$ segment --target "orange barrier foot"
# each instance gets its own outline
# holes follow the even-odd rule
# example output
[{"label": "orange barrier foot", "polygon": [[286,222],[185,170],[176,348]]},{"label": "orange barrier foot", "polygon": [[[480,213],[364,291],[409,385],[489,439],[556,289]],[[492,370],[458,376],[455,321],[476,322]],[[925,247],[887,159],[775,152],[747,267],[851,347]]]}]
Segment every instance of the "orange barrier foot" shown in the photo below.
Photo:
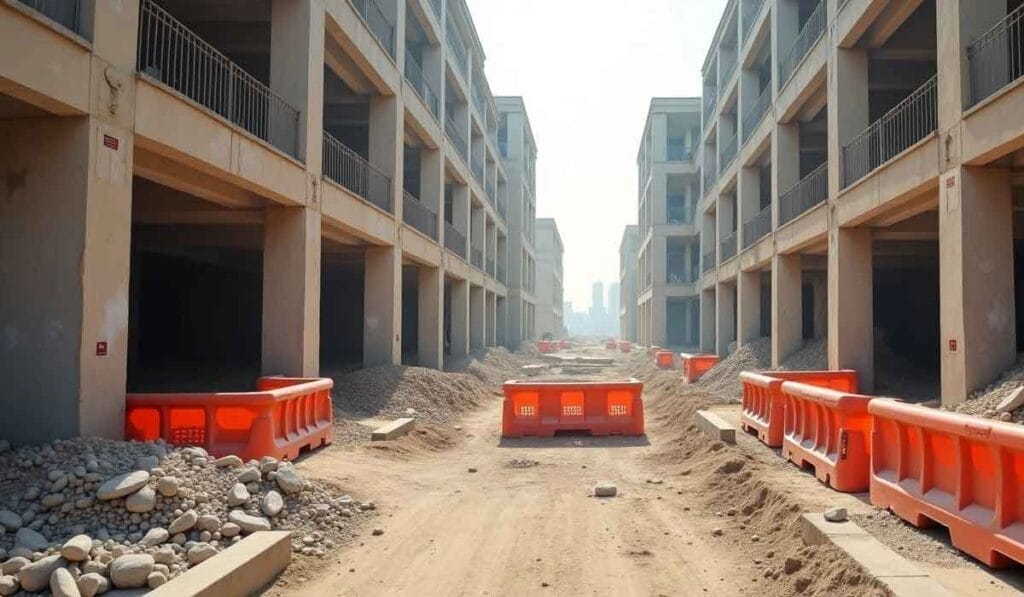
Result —
[{"label": "orange barrier foot", "polygon": [[655,354],[655,360],[658,367],[662,369],[673,369],[675,365],[675,356],[673,352],[669,351],[660,351]]},{"label": "orange barrier foot", "polygon": [[684,378],[688,383],[693,383],[699,380],[702,375],[712,368],[720,361],[718,355],[702,354],[680,353],[680,360]]},{"label": "orange barrier foot", "polygon": [[805,384],[853,393],[857,393],[857,375],[855,371],[843,370],[839,371],[770,371],[761,373],[749,372],[742,372],[740,376],[743,390],[741,417],[741,426],[744,430],[757,436],[763,443],[774,448],[781,447],[783,443],[784,409],[784,400],[781,394],[781,386],[784,381],[798,381]]},{"label": "orange barrier foot", "polygon": [[503,389],[505,396],[503,408],[502,438],[515,438],[527,436],[552,437],[559,431],[587,432],[594,436],[615,435],[644,435],[643,383],[636,379],[619,382],[543,382],[511,381],[504,384]]},{"label": "orange barrier foot", "polygon": [[303,379],[276,377],[266,377],[258,379],[256,391],[229,393],[128,394],[126,400],[125,435],[128,440],[151,441],[161,438],[175,446],[201,446],[214,456],[236,455],[245,460],[269,456],[281,459],[295,459],[303,449],[313,449],[333,442],[333,409],[330,393],[334,381],[328,379]]}]

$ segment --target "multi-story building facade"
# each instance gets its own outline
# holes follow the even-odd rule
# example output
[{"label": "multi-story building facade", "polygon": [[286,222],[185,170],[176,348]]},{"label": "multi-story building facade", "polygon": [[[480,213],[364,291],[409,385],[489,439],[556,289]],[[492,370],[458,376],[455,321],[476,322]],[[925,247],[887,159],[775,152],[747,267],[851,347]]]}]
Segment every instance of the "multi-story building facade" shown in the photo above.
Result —
[{"label": "multi-story building facade", "polygon": [[638,155],[639,186],[638,193],[639,222],[638,275],[638,343],[678,348],[695,347],[699,340],[699,300],[700,226],[695,214],[700,195],[700,179],[696,157],[701,131],[700,119],[701,105],[699,98],[654,98],[651,102]]},{"label": "multi-story building facade", "polygon": [[522,341],[538,337],[536,333],[536,299],[537,261],[534,246],[536,236],[536,171],[537,147],[522,97],[497,97],[496,101],[499,112],[498,146],[508,180],[507,186],[508,210],[507,222],[509,266],[507,286],[508,292],[508,319],[509,347],[518,347]]},{"label": "multi-story building facade", "polygon": [[637,286],[639,250],[639,234],[637,225],[627,225],[624,229],[619,252],[620,261],[619,276],[620,307],[618,315],[619,321],[619,327],[618,338],[638,343],[638,313]]},{"label": "multi-story building facade", "polygon": [[550,218],[537,218],[536,223],[537,284],[536,299],[536,333],[539,338],[549,337],[553,339],[563,339],[565,330],[563,312],[564,292],[563,261],[564,247],[555,220]]},{"label": "multi-story building facade", "polygon": [[19,442],[77,435],[121,435],[126,390],[238,387],[262,373],[308,376],[354,366],[408,363],[440,368],[444,359],[522,336],[505,333],[509,296],[503,272],[521,270],[521,240],[509,259],[508,224],[511,179],[498,152],[499,113],[484,75],[484,53],[463,0],[236,0],[202,6],[190,0],[127,0],[120,2],[43,2],[15,0],[0,3],[0,55],[21,57],[0,63],[0,162],[7,192],[0,204],[0,329],[0,368],[8,384],[0,435]]},{"label": "multi-story building facade", "polygon": [[1020,3],[995,0],[876,1],[872,0],[735,0],[728,3],[703,69],[703,204],[702,348],[721,353],[765,335],[771,338],[773,365],[779,365],[808,338],[826,336],[829,367],[857,369],[865,392],[877,385],[900,396],[898,386],[882,374],[895,368],[902,374],[929,372],[944,405],[954,405],[1013,365],[1021,337],[1019,252],[1021,234],[1013,199],[1021,192],[1019,171],[1024,143],[1024,90],[1019,33],[1024,11]]}]

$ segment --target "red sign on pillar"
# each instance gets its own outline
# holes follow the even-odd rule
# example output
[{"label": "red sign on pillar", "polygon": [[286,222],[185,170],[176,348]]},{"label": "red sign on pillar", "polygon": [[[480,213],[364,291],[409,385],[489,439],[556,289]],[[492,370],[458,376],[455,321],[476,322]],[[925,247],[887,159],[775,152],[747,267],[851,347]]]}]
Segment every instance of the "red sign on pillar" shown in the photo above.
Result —
[{"label": "red sign on pillar", "polygon": [[105,341],[100,341],[96,343],[96,356],[104,357],[108,355],[108,343]]},{"label": "red sign on pillar", "polygon": [[957,350],[957,340],[955,339],[950,339],[948,342],[949,351],[952,352],[956,352]]}]

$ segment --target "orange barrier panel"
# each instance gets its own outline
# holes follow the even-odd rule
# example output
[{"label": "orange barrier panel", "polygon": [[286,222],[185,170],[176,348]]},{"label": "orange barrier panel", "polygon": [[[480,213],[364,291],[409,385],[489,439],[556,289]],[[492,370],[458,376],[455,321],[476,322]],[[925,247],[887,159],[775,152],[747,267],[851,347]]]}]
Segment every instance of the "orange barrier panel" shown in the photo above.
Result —
[{"label": "orange barrier panel", "polygon": [[663,351],[656,352],[655,357],[657,366],[662,369],[672,369],[675,365],[674,353],[670,351]]},{"label": "orange barrier panel", "polygon": [[749,432],[754,433],[767,445],[774,448],[782,446],[783,441],[784,407],[785,403],[781,394],[781,386],[784,381],[798,381],[805,384],[853,393],[857,392],[857,373],[851,370],[838,371],[789,371],[741,372],[742,390],[741,428]]},{"label": "orange barrier panel", "polygon": [[683,371],[684,378],[690,383],[696,382],[705,373],[712,368],[720,361],[718,355],[702,354],[680,353],[681,367]]},{"label": "orange barrier panel", "polygon": [[890,509],[901,518],[918,527],[937,522],[948,528],[952,545],[992,567],[1005,567],[1013,561],[1024,564],[1024,452],[1024,430],[1020,426],[936,410],[885,399],[876,399],[868,406],[872,421],[870,499],[875,506]]},{"label": "orange barrier panel", "polygon": [[605,343],[605,349],[610,350],[614,350],[616,349],[618,344],[615,340],[610,340]]},{"label": "orange barrier panel", "polygon": [[564,350],[568,350],[572,348],[572,343],[567,340],[563,340],[559,341],[559,349]]},{"label": "orange barrier panel", "polygon": [[536,347],[539,352],[543,354],[547,354],[555,352],[557,349],[557,344],[553,345],[551,341],[536,341]]},{"label": "orange barrier panel", "polygon": [[557,431],[585,431],[595,436],[614,435],[644,435],[643,383],[635,379],[620,382],[539,382],[511,381],[504,384],[504,404],[501,436],[508,438],[528,436],[553,437]]},{"label": "orange barrier panel", "polygon": [[630,353],[632,350],[632,343],[628,341],[618,341],[617,344],[619,350],[624,353]]},{"label": "orange barrier panel", "polygon": [[125,438],[141,441],[152,441],[161,437],[173,446],[201,446],[214,456],[236,455],[245,460],[269,456],[281,459],[295,459],[303,448],[314,448],[333,442],[333,409],[330,393],[334,381],[328,379],[303,379],[276,377],[266,377],[258,379],[256,391],[231,393],[129,394],[126,398]]},{"label": "orange barrier panel", "polygon": [[868,490],[870,447],[869,443],[870,421],[867,408],[872,397],[785,380],[781,386],[781,393],[784,400],[784,431],[782,455],[799,466],[812,465],[819,480],[837,490],[844,492],[858,492]]}]

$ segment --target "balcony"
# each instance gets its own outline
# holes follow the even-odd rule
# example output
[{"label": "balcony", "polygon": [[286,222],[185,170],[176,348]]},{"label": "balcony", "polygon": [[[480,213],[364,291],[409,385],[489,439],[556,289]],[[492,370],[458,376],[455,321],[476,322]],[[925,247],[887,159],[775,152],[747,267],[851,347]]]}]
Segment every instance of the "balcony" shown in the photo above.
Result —
[{"label": "balcony", "polygon": [[371,204],[393,214],[391,203],[391,179],[379,171],[358,154],[343,144],[325,131],[323,145],[323,170],[324,176],[347,189]]},{"label": "balcony", "polygon": [[706,162],[703,174],[704,187],[703,191],[706,196],[714,188],[717,181],[718,171],[716,158],[714,156],[714,150],[706,153]]},{"label": "balcony", "polygon": [[468,81],[468,74],[469,70],[468,61],[468,52],[461,38],[458,33],[458,28],[450,17],[447,22],[447,44],[450,50],[454,62],[458,68],[464,80]]},{"label": "balcony", "polygon": [[967,51],[970,79],[970,105],[975,105],[1020,78],[1024,72],[1024,4],[1003,18],[984,34],[968,46]]},{"label": "balcony", "polygon": [[[486,121],[486,104],[484,98],[484,92],[480,91],[477,85],[473,85],[471,93],[472,101],[476,109],[478,114],[482,121]],[[481,79],[482,75],[480,75]]]},{"label": "balcony", "polygon": [[427,107],[436,120],[439,118],[439,96],[434,90],[425,76],[419,63],[411,52],[407,50],[405,58],[405,77]]},{"label": "balcony", "polygon": [[743,144],[747,142],[763,119],[771,102],[771,86],[770,83],[762,91],[757,99],[750,107],[742,122],[743,132]]},{"label": "balcony", "polygon": [[667,160],[671,162],[685,162],[692,161],[694,154],[693,148],[688,146],[683,142],[672,142],[670,141],[667,146]]},{"label": "balcony", "polygon": [[471,159],[471,169],[474,177],[481,186],[483,186],[485,182],[485,176],[484,163],[482,155],[478,154]]},{"label": "balcony", "polygon": [[507,284],[507,274],[506,267],[504,263],[498,262],[496,270],[497,273],[496,278],[499,282],[503,284]]},{"label": "balcony", "polygon": [[79,35],[83,35],[81,23],[81,0],[17,0],[22,4],[31,8],[54,22]]},{"label": "balcony", "polygon": [[459,130],[457,125],[450,115],[446,115],[445,127],[445,131],[450,141],[455,147],[457,151],[462,158],[464,162],[468,162],[468,152],[466,139]]},{"label": "balcony", "polygon": [[437,218],[437,214],[426,206],[417,198],[408,192],[403,190],[403,221],[430,238],[436,241],[438,240]]},{"label": "balcony", "polygon": [[429,4],[430,4],[433,13],[440,23],[442,13],[442,0],[430,0]]},{"label": "balcony", "polygon": [[466,258],[466,235],[461,232],[450,223],[445,222],[445,235],[444,244],[446,248],[465,260]]},{"label": "balcony", "polygon": [[140,6],[138,57],[138,70],[180,93],[190,100],[212,111],[258,138],[267,142],[293,157],[298,157],[299,112],[265,85],[256,79],[190,30],[151,0],[143,0]]},{"label": "balcony", "polygon": [[736,255],[737,249],[737,237],[736,232],[732,232],[723,239],[720,244],[720,254],[722,262],[724,262]]},{"label": "balcony", "polygon": [[705,273],[713,271],[716,267],[716,254],[714,250],[711,250],[703,255],[702,259],[703,271]]},{"label": "balcony", "polygon": [[705,130],[707,130],[707,123],[711,121],[717,104],[717,90],[713,87],[705,87],[705,95],[703,103],[703,110],[705,126]]},{"label": "balcony", "polygon": [[486,262],[486,273],[490,275],[491,277],[495,277],[496,271],[495,267],[496,265],[494,258],[488,258]]},{"label": "balcony", "polygon": [[937,130],[937,75],[931,78],[888,112],[873,123],[862,133],[842,149],[842,189],[847,187]]},{"label": "balcony", "polygon": [[768,205],[752,218],[743,224],[743,245],[744,249],[748,248],[764,237],[771,233],[772,226],[771,205]]},{"label": "balcony", "polygon": [[791,188],[779,197],[779,226],[785,224],[827,199],[828,195],[828,161],[820,165]]},{"label": "balcony", "polygon": [[471,247],[470,252],[470,262],[472,266],[483,271],[484,267],[484,258],[483,249],[476,247]]},{"label": "balcony", "polygon": [[729,88],[728,82],[730,82],[733,75],[736,71],[738,62],[737,60],[733,60],[727,64],[724,65],[720,82],[719,93],[724,94]]},{"label": "balcony", "polygon": [[350,0],[374,36],[391,57],[395,58],[394,27],[375,0]]},{"label": "balcony", "polygon": [[696,276],[687,273],[684,268],[675,268],[669,267],[666,273],[667,284],[673,286],[679,286],[692,284],[696,282]]},{"label": "balcony", "polygon": [[727,170],[734,160],[736,156],[738,143],[737,135],[734,133],[723,142],[721,157],[720,175]]},{"label": "balcony", "polygon": [[757,21],[764,3],[764,0],[754,0],[744,13],[743,18],[744,22],[742,39],[744,44],[747,42],[752,28],[755,22]]},{"label": "balcony", "polygon": [[825,31],[827,13],[826,8],[826,0],[821,0],[802,27],[790,51],[780,63],[779,68],[781,86],[785,86],[797,67],[812,47]]}]

